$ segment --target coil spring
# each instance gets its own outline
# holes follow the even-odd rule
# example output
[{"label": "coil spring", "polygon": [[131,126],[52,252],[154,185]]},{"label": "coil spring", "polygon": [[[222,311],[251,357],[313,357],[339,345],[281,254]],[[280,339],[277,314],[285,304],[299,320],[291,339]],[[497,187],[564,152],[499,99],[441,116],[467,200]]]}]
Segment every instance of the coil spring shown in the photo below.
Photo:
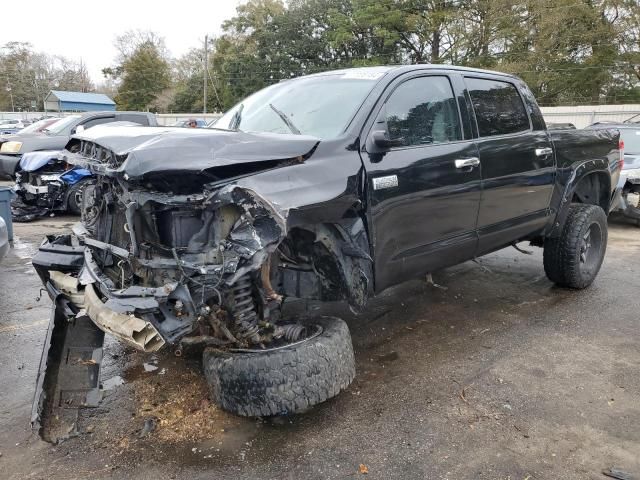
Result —
[{"label": "coil spring", "polygon": [[303,339],[306,335],[306,327],[302,325],[298,324],[287,324],[281,326],[285,339],[289,342],[293,343]]},{"label": "coil spring", "polygon": [[234,299],[234,320],[237,332],[237,336],[258,344],[261,340],[257,323],[258,319],[258,315],[255,307],[255,303],[252,294],[252,282],[249,274],[245,274],[233,285],[232,292]]}]

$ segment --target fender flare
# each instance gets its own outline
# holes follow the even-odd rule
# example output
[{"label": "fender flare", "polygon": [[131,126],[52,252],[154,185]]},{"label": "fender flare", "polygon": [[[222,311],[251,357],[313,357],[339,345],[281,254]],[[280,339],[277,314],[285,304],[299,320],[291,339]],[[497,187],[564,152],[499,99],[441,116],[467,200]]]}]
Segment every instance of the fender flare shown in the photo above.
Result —
[{"label": "fender flare", "polygon": [[[607,215],[611,202],[611,174],[608,161],[604,159],[590,159],[575,165],[571,165],[567,172],[560,173],[567,179],[558,204],[556,214],[550,229],[545,236],[551,238],[555,238],[560,235],[568,214],[570,205],[577,188],[581,181],[588,176],[601,173],[606,175],[609,179],[608,198],[608,204],[605,212]],[[551,212],[553,215],[553,208]]]}]

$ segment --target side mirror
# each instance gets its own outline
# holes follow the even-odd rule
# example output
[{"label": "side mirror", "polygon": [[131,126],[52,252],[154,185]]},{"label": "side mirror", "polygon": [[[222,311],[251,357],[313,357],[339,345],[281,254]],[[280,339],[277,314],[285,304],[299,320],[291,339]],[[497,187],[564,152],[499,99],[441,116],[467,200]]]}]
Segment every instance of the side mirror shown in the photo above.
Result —
[{"label": "side mirror", "polygon": [[75,132],[73,133],[81,133],[85,131],[85,127],[83,125],[79,125],[75,128]]},{"label": "side mirror", "polygon": [[372,133],[372,137],[374,144],[378,147],[385,149],[396,147],[405,146],[405,138],[390,139],[388,136],[386,131],[382,130],[377,130]]}]

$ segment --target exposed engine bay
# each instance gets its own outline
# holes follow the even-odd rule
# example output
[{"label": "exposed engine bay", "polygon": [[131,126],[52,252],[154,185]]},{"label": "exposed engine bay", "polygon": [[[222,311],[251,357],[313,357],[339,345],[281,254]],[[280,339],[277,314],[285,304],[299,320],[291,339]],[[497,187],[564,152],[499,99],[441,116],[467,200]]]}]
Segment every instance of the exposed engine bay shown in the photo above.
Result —
[{"label": "exposed engine bay", "polygon": [[[271,257],[285,235],[285,218],[276,208],[253,192],[232,185],[195,196],[180,196],[156,195],[128,190],[124,185],[113,184],[112,180],[103,177],[87,187],[84,195],[82,212],[83,226],[75,229],[76,237],[88,247],[85,251],[85,269],[79,283],[89,284],[89,291],[108,299],[104,304],[113,311],[130,314],[144,321],[149,332],[157,330],[158,336],[145,336],[142,342],[134,341],[134,346],[146,350],[156,350],[165,342],[173,342],[189,334],[194,334],[204,343],[231,344],[237,347],[262,346],[284,337],[294,342],[301,333],[295,329],[278,326],[281,298],[272,287]],[[94,270],[86,265],[96,265]]]}]

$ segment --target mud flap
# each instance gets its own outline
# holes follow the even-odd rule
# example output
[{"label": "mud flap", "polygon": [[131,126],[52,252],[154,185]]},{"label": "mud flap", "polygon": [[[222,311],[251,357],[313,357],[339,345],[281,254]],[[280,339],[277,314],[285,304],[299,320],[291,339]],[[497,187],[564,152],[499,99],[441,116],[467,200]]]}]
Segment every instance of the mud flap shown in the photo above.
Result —
[{"label": "mud flap", "polygon": [[51,316],[39,369],[31,417],[32,428],[38,432],[42,439],[55,444],[78,434],[79,409],[97,407],[102,397],[100,386],[100,371],[103,353],[104,332],[97,328],[87,316],[77,316],[72,306],[64,296],[57,294],[53,303]]}]

